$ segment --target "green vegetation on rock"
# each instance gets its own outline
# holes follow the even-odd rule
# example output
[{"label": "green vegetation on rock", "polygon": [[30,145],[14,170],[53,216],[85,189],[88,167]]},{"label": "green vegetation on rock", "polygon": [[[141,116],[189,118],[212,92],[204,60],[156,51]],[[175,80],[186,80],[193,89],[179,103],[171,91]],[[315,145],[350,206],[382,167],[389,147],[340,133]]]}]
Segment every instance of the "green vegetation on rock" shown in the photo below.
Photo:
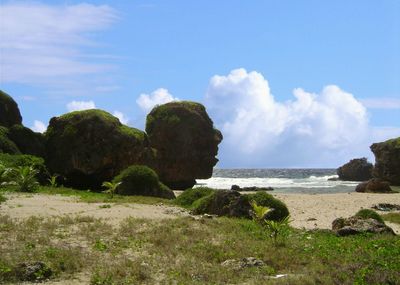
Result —
[{"label": "green vegetation on rock", "polygon": [[165,186],[160,183],[157,175],[152,169],[146,166],[140,165],[133,165],[122,171],[118,176],[113,179],[113,183],[120,183],[116,190],[117,193],[123,195],[138,195],[160,197],[164,198],[171,199],[175,198],[174,194],[169,188]]},{"label": "green vegetation on rock", "polygon": [[255,201],[259,206],[267,207],[274,210],[269,212],[266,216],[266,219],[269,220],[279,221],[283,220],[287,217],[289,216],[289,211],[285,203],[269,194],[265,192],[258,192],[254,194],[250,194],[246,195],[247,199],[251,202],[251,201]]},{"label": "green vegetation on rock", "polygon": [[13,125],[9,130],[9,138],[15,143],[18,148],[23,154],[28,154],[43,157],[45,156],[45,140],[44,136],[40,133],[34,132],[30,129],[21,125]]},{"label": "green vegetation on rock", "polygon": [[382,217],[376,212],[370,209],[361,209],[354,215],[357,217],[363,218],[364,219],[368,219],[370,218],[378,221],[382,223],[384,223],[384,221]]},{"label": "green vegetation on rock", "polygon": [[175,202],[176,204],[185,208],[191,208],[194,202],[198,200],[215,192],[215,190],[207,187],[199,187],[197,188],[191,188],[186,190],[176,198]]},{"label": "green vegetation on rock", "polygon": [[13,99],[13,98],[6,93],[1,90],[0,91],[0,126],[10,127],[14,125],[20,125],[22,122],[22,118],[17,104]]},{"label": "green vegetation on rock", "polygon": [[0,153],[20,154],[20,151],[16,145],[8,136],[9,135],[9,131],[7,128],[0,126]]}]

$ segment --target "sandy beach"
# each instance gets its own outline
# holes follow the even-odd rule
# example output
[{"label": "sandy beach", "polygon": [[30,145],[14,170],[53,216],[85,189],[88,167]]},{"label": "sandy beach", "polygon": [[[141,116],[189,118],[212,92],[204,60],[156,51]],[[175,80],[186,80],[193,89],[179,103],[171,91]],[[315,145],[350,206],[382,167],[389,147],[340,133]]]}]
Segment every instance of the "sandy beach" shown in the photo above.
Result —
[{"label": "sandy beach", "polygon": [[[38,216],[45,217],[69,215],[76,216],[90,216],[96,218],[100,218],[114,225],[118,225],[120,221],[128,217],[154,219],[167,219],[190,215],[187,211],[177,207],[173,207],[161,204],[155,205],[131,204],[133,203],[115,204],[104,207],[105,203],[89,203],[79,202],[78,198],[58,195],[30,194],[11,193],[6,195],[8,200],[0,206],[0,215],[8,215],[13,218],[23,219],[32,216]],[[400,204],[400,194],[376,194],[354,193],[341,193],[337,194],[272,194],[282,200],[287,204],[291,214],[292,226],[298,228],[313,229],[317,228],[324,229],[330,229],[332,221],[336,218],[341,217],[348,217],[355,214],[359,210],[365,208],[370,208],[376,204],[381,203],[385,203]],[[400,234],[400,226],[395,224],[388,224],[394,229],[397,234]]]}]

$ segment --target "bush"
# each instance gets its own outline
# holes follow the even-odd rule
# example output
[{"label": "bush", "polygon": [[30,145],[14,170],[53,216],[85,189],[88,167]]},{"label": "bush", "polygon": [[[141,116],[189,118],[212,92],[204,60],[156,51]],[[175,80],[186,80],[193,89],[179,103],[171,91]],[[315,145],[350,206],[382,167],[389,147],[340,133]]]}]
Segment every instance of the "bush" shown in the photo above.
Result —
[{"label": "bush", "polygon": [[176,198],[175,202],[176,204],[186,208],[191,208],[194,202],[198,200],[215,192],[215,190],[207,187],[201,187],[197,188],[190,188],[186,190],[180,195]]},{"label": "bush", "polygon": [[39,172],[36,176],[39,183],[43,185],[47,183],[47,180],[49,176],[49,173],[45,165],[43,158],[38,157],[30,155],[16,155],[4,154],[0,153],[0,163],[8,168],[27,167],[32,167]]},{"label": "bush", "polygon": [[364,219],[368,219],[371,218],[376,220],[382,223],[384,223],[384,221],[382,217],[376,212],[372,210],[368,209],[360,209],[355,215],[356,217],[360,217]]},{"label": "bush", "polygon": [[14,142],[8,137],[9,133],[8,129],[4,127],[0,126],[0,153],[5,153],[18,154],[21,152],[20,151]]},{"label": "bush", "polygon": [[168,187],[164,185],[159,182],[158,175],[150,168],[146,166],[140,165],[133,165],[124,170],[117,176],[113,179],[113,183],[121,183],[116,190],[117,193],[123,195],[136,195],[149,196],[160,197],[170,199],[176,198],[174,194]]},{"label": "bush", "polygon": [[289,216],[289,211],[286,205],[281,201],[275,198],[271,195],[267,193],[263,192],[258,192],[254,194],[250,194],[246,195],[246,196],[249,201],[249,202],[254,201],[258,204],[256,205],[267,207],[273,209],[273,211],[271,211],[267,214],[265,218],[268,220],[280,221],[284,219]]}]

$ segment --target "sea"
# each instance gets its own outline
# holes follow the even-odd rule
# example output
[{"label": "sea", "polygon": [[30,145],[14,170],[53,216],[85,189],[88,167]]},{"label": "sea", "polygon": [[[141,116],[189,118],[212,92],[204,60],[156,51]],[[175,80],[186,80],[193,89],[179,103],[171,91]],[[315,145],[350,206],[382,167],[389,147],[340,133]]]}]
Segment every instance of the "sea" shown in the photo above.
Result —
[{"label": "sea", "polygon": [[307,193],[311,194],[324,193],[339,193],[354,192],[355,188],[359,182],[343,181],[337,180],[336,169],[308,169],[214,169],[212,177],[208,179],[197,180],[196,187],[208,187],[216,189],[231,189],[231,185],[237,185],[241,187],[273,187],[275,193]]}]

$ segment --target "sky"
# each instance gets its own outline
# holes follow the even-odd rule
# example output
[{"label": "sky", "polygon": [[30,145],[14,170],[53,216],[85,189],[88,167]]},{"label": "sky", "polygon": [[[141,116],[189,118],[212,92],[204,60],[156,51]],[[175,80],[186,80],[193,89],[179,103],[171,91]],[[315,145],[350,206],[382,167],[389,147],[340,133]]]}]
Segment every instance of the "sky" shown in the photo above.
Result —
[{"label": "sky", "polygon": [[180,100],[191,100],[204,104],[215,125],[225,135],[218,154],[220,168],[299,167],[337,167],[354,157],[367,157],[373,161],[369,146],[373,143],[400,136],[400,0],[386,0],[321,1],[315,0],[257,0],[249,1],[227,0],[212,1],[158,0],[94,1],[12,1],[2,0],[0,6],[0,88],[16,100],[21,110],[24,125],[38,132],[45,132],[50,118],[72,111],[97,108],[110,112],[123,123],[144,130],[145,116],[155,105]]}]

